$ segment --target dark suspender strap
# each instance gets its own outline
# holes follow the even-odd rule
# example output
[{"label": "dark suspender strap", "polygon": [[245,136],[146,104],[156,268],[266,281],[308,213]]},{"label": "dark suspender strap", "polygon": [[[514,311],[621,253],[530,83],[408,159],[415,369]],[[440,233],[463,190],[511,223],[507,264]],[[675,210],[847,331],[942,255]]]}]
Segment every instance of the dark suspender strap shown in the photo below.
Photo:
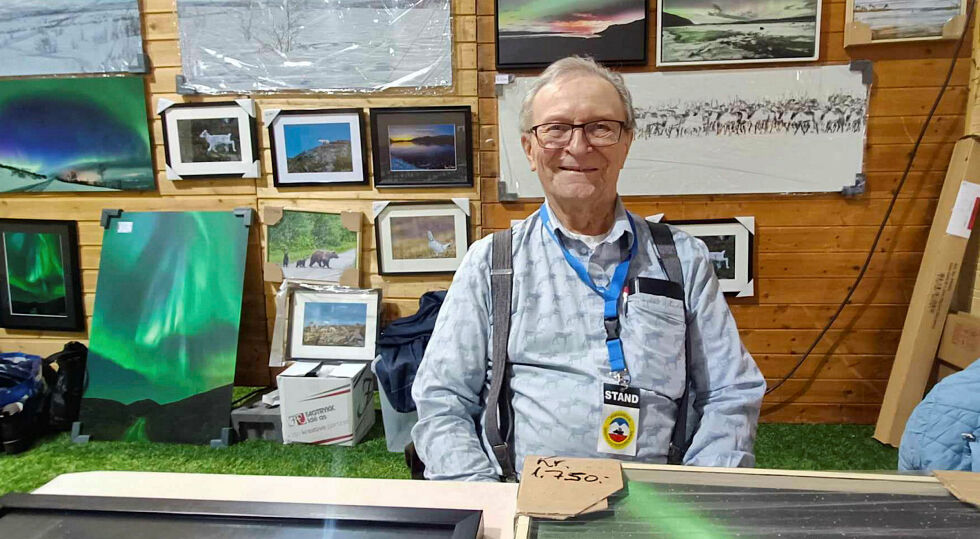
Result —
[{"label": "dark suspender strap", "polygon": [[[688,447],[687,434],[687,427],[690,403],[691,386],[690,381],[690,331],[685,329],[685,377],[684,392],[678,404],[677,415],[668,450],[667,463],[678,465],[683,463],[683,459]],[[683,274],[671,232],[667,224],[648,222],[663,268],[669,280],[679,284],[683,287]],[[685,301],[685,322],[687,318],[687,307]]]},{"label": "dark suspender strap", "polygon": [[493,319],[492,324],[492,362],[491,383],[486,405],[485,432],[494,456],[501,468],[501,478],[505,481],[516,481],[516,476],[508,442],[511,436],[513,413],[507,383],[506,369],[512,298],[512,234],[510,228],[494,233],[492,243],[491,287]]}]

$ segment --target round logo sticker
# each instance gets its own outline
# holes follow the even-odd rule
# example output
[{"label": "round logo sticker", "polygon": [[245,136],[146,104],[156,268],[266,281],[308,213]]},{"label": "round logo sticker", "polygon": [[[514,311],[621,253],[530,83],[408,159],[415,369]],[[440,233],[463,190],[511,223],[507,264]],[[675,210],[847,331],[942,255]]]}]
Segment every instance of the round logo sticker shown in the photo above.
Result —
[{"label": "round logo sticker", "polygon": [[620,411],[615,411],[606,418],[603,428],[603,435],[606,442],[614,449],[622,449],[626,447],[633,441],[635,428],[633,420],[626,412]]}]

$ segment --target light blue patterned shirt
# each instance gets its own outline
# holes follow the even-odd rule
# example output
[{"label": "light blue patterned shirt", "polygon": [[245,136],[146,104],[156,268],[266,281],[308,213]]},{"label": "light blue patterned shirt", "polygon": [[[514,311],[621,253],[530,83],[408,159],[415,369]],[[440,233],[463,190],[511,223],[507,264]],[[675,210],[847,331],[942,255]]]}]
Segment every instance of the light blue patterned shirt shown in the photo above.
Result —
[{"label": "light blue patterned shirt", "polygon": [[[513,294],[508,354],[513,369],[510,384],[515,419],[513,445],[516,470],[520,473],[525,455],[555,455],[575,457],[605,457],[664,464],[679,399],[684,391],[685,313],[682,302],[668,297],[635,293],[629,296],[625,313],[621,311],[621,337],[633,387],[640,388],[641,398],[635,457],[598,453],[597,445],[602,419],[602,383],[612,383],[603,320],[603,299],[577,277],[554,239],[546,232],[539,210],[513,228]],[[420,418],[411,433],[430,479],[498,481],[500,468],[490,454],[482,426],[490,377],[492,301],[490,290],[491,237],[473,243],[457,271],[440,312],[412,389]],[[765,382],[752,357],[743,346],[703,242],[676,228],[671,228],[682,268],[692,336],[691,359],[695,409],[703,416],[683,463],[690,465],[738,467],[754,465],[753,444]],[[593,250],[571,236],[555,217],[549,222],[570,252],[584,263],[597,286],[607,285],[617,264],[627,256],[633,233],[622,204],[618,200],[612,232]],[[638,240],[637,253],[630,265],[627,282],[638,276],[666,280],[648,227],[642,218],[632,214]]]}]

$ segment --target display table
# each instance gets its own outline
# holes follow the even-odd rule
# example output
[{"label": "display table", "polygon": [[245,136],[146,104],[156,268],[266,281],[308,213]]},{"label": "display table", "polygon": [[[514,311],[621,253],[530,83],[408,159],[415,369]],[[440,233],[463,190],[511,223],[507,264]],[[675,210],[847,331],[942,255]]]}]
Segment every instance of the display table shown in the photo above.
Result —
[{"label": "display table", "polygon": [[488,538],[513,538],[518,484],[417,481],[401,480],[234,475],[136,472],[84,472],[61,475],[36,490],[33,494],[48,494],[241,501],[256,502],[278,502],[422,508],[482,509],[484,518],[484,536]]}]

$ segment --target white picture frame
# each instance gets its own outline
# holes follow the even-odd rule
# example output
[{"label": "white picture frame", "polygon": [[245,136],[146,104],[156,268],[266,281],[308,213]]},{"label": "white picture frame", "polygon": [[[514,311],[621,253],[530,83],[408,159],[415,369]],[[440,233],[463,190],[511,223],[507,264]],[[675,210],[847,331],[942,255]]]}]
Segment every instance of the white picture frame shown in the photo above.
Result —
[{"label": "white picture frame", "polygon": [[405,203],[388,203],[377,213],[375,220],[379,273],[383,275],[396,274],[453,273],[460,265],[469,245],[469,214],[458,202]]},{"label": "white picture frame", "polygon": [[184,103],[178,104],[166,99],[159,99],[158,111],[163,123],[167,178],[171,180],[182,180],[190,178],[259,178],[259,159],[255,123],[255,106],[251,99],[212,103]]},{"label": "white picture frame", "polygon": [[[271,109],[263,112],[263,119],[268,129],[272,156],[272,168],[274,183],[277,188],[299,186],[336,185],[366,185],[368,181],[366,162],[367,152],[364,127],[365,119],[362,109],[281,110]],[[314,140],[320,144],[312,149],[337,152],[338,144],[344,145],[342,158],[349,158],[351,170],[302,172],[289,170],[295,158],[309,152],[292,156],[288,155],[304,143],[308,146]],[[329,168],[329,164],[321,162],[325,168]],[[318,138],[316,133],[321,133],[324,138]]]},{"label": "white picture frame", "polygon": [[[371,361],[375,358],[380,307],[380,294],[378,290],[351,289],[351,291],[324,291],[298,290],[292,293],[290,312],[289,357],[293,360],[352,360]],[[332,336],[316,335],[316,326],[356,326],[361,324],[344,324],[334,322],[363,322],[362,341],[344,345],[328,339],[357,337],[357,329],[349,329]],[[326,339],[328,344],[317,344],[314,339]]]},{"label": "white picture frame", "polygon": [[754,233],[755,228],[754,217],[743,216],[729,219],[666,221],[667,224],[674,226],[701,240],[708,247],[710,260],[715,268],[722,292],[737,297],[749,297],[754,295],[753,259]]},{"label": "white picture frame", "polygon": [[[665,13],[665,3],[677,2],[684,5],[684,0],[657,0],[656,65],[662,67],[771,63],[815,61],[819,60],[822,2],[803,3],[790,0],[778,0],[772,1],[750,0],[739,2],[737,7],[724,3],[725,11],[716,3],[710,9],[700,8],[701,13],[694,13],[698,8],[689,8],[688,19],[669,13]],[[775,36],[784,42],[799,37],[802,29],[805,37],[811,35],[809,29],[799,28],[806,24],[812,24],[812,54],[781,54],[751,56],[751,49],[767,33],[779,33]],[[692,53],[712,50],[716,56],[724,56],[726,49],[731,58],[680,60],[664,60],[665,47],[674,58],[681,55],[680,47],[691,46]],[[719,42],[712,48],[713,40],[697,41],[694,31],[688,31],[684,40],[675,40],[673,34],[665,39],[664,26],[679,32],[681,28],[694,30],[698,26],[705,26],[702,36],[717,35]],[[798,20],[803,16],[813,17],[813,24]],[[739,51],[736,45],[743,41],[747,47]],[[671,17],[683,21],[669,22]],[[788,18],[780,17],[787,14],[796,15]],[[769,50],[779,49],[775,43]],[[809,12],[811,8],[816,10],[812,16]]]}]

